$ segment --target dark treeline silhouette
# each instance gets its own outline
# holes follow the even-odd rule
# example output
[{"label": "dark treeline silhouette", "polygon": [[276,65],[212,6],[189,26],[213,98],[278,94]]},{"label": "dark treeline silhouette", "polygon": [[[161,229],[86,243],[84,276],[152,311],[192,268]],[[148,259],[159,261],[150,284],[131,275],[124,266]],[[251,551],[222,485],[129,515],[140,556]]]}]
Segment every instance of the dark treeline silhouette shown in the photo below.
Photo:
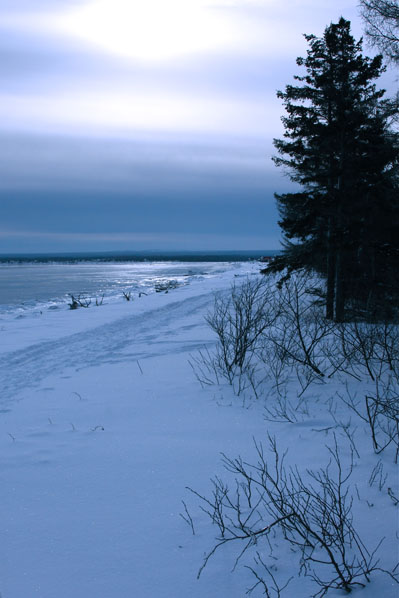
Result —
[{"label": "dark treeline silhouette", "polygon": [[321,38],[311,35],[305,36],[309,44],[307,58],[297,58],[297,66],[305,68],[305,73],[294,77],[298,85],[289,85],[277,95],[283,100],[287,114],[282,120],[285,128],[284,139],[274,140],[279,156],[274,159],[277,165],[286,168],[291,179],[300,186],[297,192],[276,195],[283,235],[283,252],[272,260],[265,272],[285,272],[285,277],[297,270],[315,270],[326,280],[326,318],[342,321],[353,307],[369,315],[387,316],[399,294],[397,271],[399,264],[398,135],[391,129],[392,103],[383,99],[384,91],[377,89],[375,82],[384,70],[381,55],[371,58],[362,55],[362,41],[356,42],[350,32],[350,23],[341,17],[339,23],[328,26]]}]

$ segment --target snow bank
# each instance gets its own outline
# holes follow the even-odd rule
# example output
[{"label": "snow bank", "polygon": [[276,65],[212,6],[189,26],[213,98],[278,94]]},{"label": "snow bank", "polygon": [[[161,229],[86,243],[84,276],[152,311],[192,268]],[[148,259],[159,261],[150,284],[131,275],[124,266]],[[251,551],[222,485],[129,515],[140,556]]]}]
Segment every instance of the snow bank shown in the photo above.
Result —
[{"label": "snow bank", "polygon": [[[253,583],[252,574],[242,566],[231,572],[238,553],[236,546],[214,556],[198,581],[196,577],[204,556],[212,545],[212,529],[186,485],[204,493],[211,489],[209,479],[216,474],[224,475],[219,453],[254,459],[253,437],[263,442],[267,432],[277,435],[279,444],[288,451],[290,462],[302,468],[326,464],[327,432],[317,431],[331,424],[319,400],[316,396],[314,415],[294,425],[265,422],[261,403],[235,397],[228,386],[200,387],[188,362],[190,354],[216,341],[203,316],[213,305],[213,293],[256,273],[260,267],[246,264],[213,279],[194,282],[189,286],[127,302],[73,311],[49,312],[38,318],[2,322],[0,370],[3,385],[0,419],[0,449],[2,457],[0,591],[3,598],[130,598],[242,598]],[[364,457],[354,472],[361,500],[356,511],[360,526],[372,543],[386,535],[383,551],[390,566],[396,559],[395,506],[387,494],[367,482],[376,461],[366,437],[358,446]],[[361,596],[369,598],[378,594],[387,598],[397,597],[397,586],[378,572]],[[288,598],[310,598],[310,583],[302,578],[293,580],[284,593]],[[278,554],[277,568],[288,577],[293,574],[290,554]],[[180,515],[184,510],[181,500],[185,501],[193,518],[195,535]],[[389,458],[384,458],[385,470],[395,486],[395,469]],[[364,487],[372,498],[371,506],[364,501]]]}]

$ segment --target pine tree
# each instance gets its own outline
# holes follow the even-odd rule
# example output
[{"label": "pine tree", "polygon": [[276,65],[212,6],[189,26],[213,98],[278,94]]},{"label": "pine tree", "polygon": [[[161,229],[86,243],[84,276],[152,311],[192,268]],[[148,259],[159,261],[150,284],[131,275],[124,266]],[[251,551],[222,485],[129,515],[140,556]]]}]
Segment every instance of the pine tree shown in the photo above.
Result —
[{"label": "pine tree", "polygon": [[[299,185],[298,192],[276,195],[284,238],[284,251],[271,264],[271,271],[307,269],[315,269],[323,275],[327,281],[326,304],[326,317],[343,320],[346,299],[363,292],[372,275],[370,265],[366,263],[373,251],[372,234],[374,225],[370,218],[377,204],[387,203],[393,185],[392,168],[397,158],[397,151],[393,135],[389,131],[382,98],[385,91],[377,89],[374,82],[384,70],[381,55],[371,59],[362,55],[362,42],[356,42],[350,33],[350,23],[341,17],[339,23],[329,25],[321,38],[311,35],[304,36],[310,45],[306,58],[297,58],[297,65],[305,68],[306,74],[294,77],[301,84],[287,86],[284,92],[278,92],[278,96],[283,100],[287,114],[282,120],[285,128],[284,138],[273,141],[280,155],[274,159],[276,164],[287,168],[291,179]],[[377,227],[384,237],[384,224],[382,220]]]}]

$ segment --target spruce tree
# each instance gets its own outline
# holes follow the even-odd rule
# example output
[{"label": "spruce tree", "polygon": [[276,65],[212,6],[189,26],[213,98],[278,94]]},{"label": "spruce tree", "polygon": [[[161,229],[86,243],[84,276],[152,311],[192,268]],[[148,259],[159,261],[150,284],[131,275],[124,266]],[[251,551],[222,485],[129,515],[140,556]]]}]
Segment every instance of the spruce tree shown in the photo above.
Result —
[{"label": "spruce tree", "polygon": [[326,28],[323,37],[305,35],[309,45],[307,57],[297,59],[298,66],[305,68],[305,74],[294,76],[299,85],[289,85],[277,95],[283,100],[287,114],[282,120],[285,128],[284,138],[273,141],[280,155],[274,159],[277,165],[287,168],[290,178],[299,185],[297,192],[276,195],[280,217],[279,223],[284,234],[283,251],[271,264],[271,271],[314,269],[326,278],[326,317],[343,320],[346,299],[364,293],[372,279],[371,257],[384,235],[384,215],[378,214],[379,239],[375,238],[375,221],[369,216],[376,213],[378,206],[395,204],[392,171],[397,158],[396,137],[389,132],[383,99],[384,91],[377,89],[374,82],[384,70],[381,56],[370,58],[362,56],[362,41],[356,42],[350,32],[350,23],[341,17],[339,22]]}]

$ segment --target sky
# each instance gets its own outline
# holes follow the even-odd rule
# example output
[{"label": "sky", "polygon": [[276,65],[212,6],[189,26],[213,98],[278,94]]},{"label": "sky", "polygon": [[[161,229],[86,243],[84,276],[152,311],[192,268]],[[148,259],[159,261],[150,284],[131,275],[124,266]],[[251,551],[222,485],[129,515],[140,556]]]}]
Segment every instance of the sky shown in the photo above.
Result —
[{"label": "sky", "polygon": [[[0,253],[162,250],[166,251],[209,250],[267,250],[281,247],[274,193],[289,190],[292,184],[273,164],[273,138],[281,136],[283,108],[275,93],[293,81],[293,75],[300,73],[294,60],[307,52],[303,33],[321,35],[327,25],[342,16],[352,21],[352,31],[357,39],[363,34],[356,0],[105,0],[0,0]],[[390,86],[394,75],[388,73],[384,84]]]}]

